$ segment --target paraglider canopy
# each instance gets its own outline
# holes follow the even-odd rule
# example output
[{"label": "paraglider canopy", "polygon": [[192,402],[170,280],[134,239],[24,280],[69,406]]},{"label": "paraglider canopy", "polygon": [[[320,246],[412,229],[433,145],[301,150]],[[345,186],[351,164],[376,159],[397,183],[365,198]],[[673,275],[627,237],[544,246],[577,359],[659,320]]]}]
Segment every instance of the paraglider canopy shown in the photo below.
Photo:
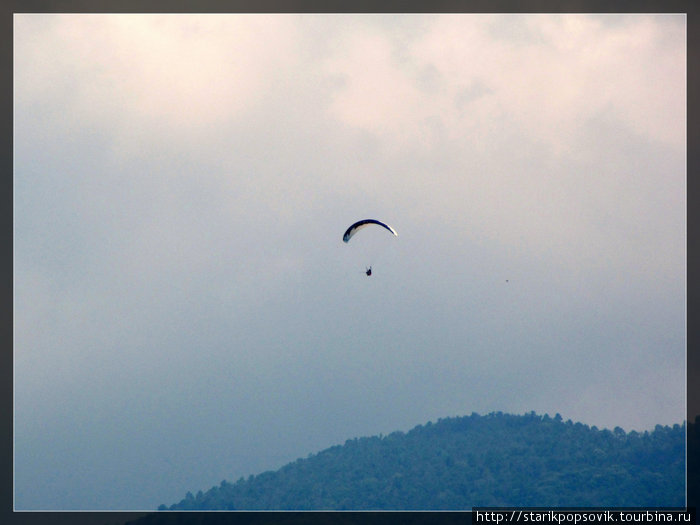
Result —
[{"label": "paraglider canopy", "polygon": [[374,219],[364,219],[356,222],[349,227],[346,231],[343,236],[343,241],[346,243],[361,229],[367,226],[374,224],[382,227],[386,229],[390,232],[395,236],[398,236],[397,232],[390,226],[384,223]]}]

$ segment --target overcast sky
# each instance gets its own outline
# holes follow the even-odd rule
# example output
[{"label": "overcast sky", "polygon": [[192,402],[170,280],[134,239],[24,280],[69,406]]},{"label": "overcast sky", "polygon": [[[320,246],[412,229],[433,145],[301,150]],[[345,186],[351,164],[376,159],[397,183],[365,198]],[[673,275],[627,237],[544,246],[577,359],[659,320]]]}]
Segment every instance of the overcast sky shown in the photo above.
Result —
[{"label": "overcast sky", "polygon": [[[354,437],[404,430],[439,418],[496,411],[548,413],[601,428],[643,430],[685,419],[686,20],[684,16],[408,15],[14,15],[15,508],[152,510],[201,489],[271,469]],[[353,221],[376,217],[397,229],[398,237],[370,226],[345,245],[341,235]]]}]

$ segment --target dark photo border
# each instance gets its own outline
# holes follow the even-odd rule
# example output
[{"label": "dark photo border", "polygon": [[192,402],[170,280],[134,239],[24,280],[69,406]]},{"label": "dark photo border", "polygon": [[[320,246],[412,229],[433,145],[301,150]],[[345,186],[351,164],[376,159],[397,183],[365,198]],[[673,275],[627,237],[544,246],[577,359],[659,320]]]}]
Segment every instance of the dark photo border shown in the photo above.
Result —
[{"label": "dark photo border", "polygon": [[291,1],[275,0],[200,0],[94,0],[7,0],[3,5],[0,17],[0,84],[2,88],[2,144],[0,188],[2,221],[0,227],[2,258],[2,298],[0,332],[2,343],[0,362],[0,445],[1,450],[0,463],[0,524],[148,525],[196,523],[272,524],[331,523],[464,524],[472,522],[473,514],[469,512],[245,512],[225,513],[211,512],[13,512],[13,443],[13,76],[13,13],[150,13],[154,12],[199,13],[247,12],[264,13],[370,13],[374,12],[393,13],[496,13],[500,12],[571,13],[686,13],[688,53],[687,204],[687,415],[688,430],[687,459],[687,501],[689,507],[696,507],[700,501],[700,437],[696,437],[696,424],[700,424],[700,385],[695,381],[700,375],[700,356],[697,348],[700,332],[697,316],[700,281],[694,272],[696,259],[694,248],[698,245],[697,223],[698,213],[693,206],[697,199],[700,182],[693,176],[699,173],[697,101],[698,87],[697,59],[700,36],[699,10],[688,0],[607,0],[539,0],[535,1],[471,0],[398,1],[394,0],[349,2],[310,0]]}]

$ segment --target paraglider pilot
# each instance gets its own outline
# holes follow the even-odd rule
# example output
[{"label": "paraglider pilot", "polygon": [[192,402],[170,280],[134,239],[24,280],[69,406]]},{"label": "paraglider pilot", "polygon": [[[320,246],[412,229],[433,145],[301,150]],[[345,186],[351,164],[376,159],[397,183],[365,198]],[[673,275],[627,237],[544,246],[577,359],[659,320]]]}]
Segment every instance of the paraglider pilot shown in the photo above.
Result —
[{"label": "paraglider pilot", "polygon": [[371,276],[372,275],[372,271],[371,266],[370,267],[366,269],[366,274],[367,276]]}]

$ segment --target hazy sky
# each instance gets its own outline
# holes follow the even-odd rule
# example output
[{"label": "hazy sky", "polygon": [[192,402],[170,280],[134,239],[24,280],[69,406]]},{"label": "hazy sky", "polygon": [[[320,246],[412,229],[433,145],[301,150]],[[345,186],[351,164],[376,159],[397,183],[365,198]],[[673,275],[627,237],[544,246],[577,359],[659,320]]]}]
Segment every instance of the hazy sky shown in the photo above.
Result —
[{"label": "hazy sky", "polygon": [[[408,15],[14,15],[15,508],[149,510],[179,501],[185,494],[270,469],[354,437],[404,430],[444,417],[496,411],[548,413],[599,427],[644,430],[685,419],[686,16]],[[368,227],[345,245],[341,236],[350,223],[372,217],[392,224],[400,236]]]}]

